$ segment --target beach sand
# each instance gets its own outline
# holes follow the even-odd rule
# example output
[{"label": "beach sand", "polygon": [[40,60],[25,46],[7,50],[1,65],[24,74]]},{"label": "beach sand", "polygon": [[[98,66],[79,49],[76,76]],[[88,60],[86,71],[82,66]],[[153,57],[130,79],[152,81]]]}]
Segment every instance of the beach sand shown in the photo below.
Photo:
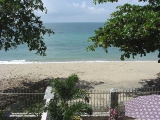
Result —
[{"label": "beach sand", "polygon": [[106,91],[107,91],[111,88],[124,89],[131,89],[136,88],[141,86],[140,82],[143,80],[156,79],[158,75],[156,74],[160,72],[160,64],[158,64],[156,60],[155,62],[79,62],[57,63],[43,63],[21,64],[0,64],[0,87],[3,88],[20,86],[21,85],[21,81],[23,81],[27,82],[28,80],[33,81],[38,81],[47,78],[66,78],[70,75],[74,73],[77,74],[81,81],[85,81],[90,82],[93,84],[95,90]]}]

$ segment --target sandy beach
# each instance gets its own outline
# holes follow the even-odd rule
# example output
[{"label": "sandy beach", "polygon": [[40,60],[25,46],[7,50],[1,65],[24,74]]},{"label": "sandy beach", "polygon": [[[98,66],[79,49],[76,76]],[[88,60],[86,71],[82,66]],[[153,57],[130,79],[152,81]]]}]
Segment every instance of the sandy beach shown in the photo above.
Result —
[{"label": "sandy beach", "polygon": [[160,64],[158,64],[156,60],[155,62],[80,62],[58,63],[42,63],[20,64],[0,64],[0,88],[5,87],[3,88],[9,87],[13,87],[21,85],[21,81],[29,80],[34,81],[38,81],[47,78],[65,78],[74,73],[77,74],[80,79],[81,80],[94,83],[94,89],[99,90],[106,91],[110,89],[110,88],[125,89],[129,89],[136,88],[141,86],[140,82],[143,80],[148,80],[157,78],[157,73],[159,73],[160,71]]}]

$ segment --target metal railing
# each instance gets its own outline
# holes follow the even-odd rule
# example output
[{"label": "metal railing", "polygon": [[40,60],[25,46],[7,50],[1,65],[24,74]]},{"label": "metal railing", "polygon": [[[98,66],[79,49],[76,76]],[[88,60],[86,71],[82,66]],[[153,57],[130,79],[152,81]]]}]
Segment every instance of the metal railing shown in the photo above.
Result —
[{"label": "metal railing", "polygon": [[110,100],[110,93],[109,92],[101,91],[89,91],[90,101],[89,103],[92,107],[93,111],[98,112],[96,111],[101,112],[105,112],[106,111],[108,106],[109,106]]},{"label": "metal railing", "polygon": [[[3,113],[3,117],[6,119],[10,117],[17,118],[23,117],[23,116],[31,118],[32,117],[36,117],[41,115],[39,114],[43,111],[40,111],[41,109],[38,108],[45,106],[44,105],[44,100],[43,102],[44,94],[45,93],[39,93],[39,92],[35,90],[25,89],[21,88],[23,89],[13,89],[1,90],[0,93],[0,111],[1,109]],[[37,110],[39,109],[39,111]]]},{"label": "metal railing", "polygon": [[[111,93],[112,92],[100,91],[89,91],[88,93],[90,97],[90,99],[89,104],[91,105],[94,112],[108,112],[113,104],[117,104],[114,106],[118,107],[119,111],[122,113],[124,113],[125,109],[124,108],[124,102],[132,99],[138,96],[148,95],[153,94],[160,94],[160,88],[146,88],[144,89],[135,89],[123,91],[118,91]],[[12,89],[8,90],[0,91],[0,110],[3,110],[3,113],[24,113],[29,112],[29,109],[33,107],[34,108],[38,107],[35,105],[39,104],[44,103],[44,97],[45,93],[39,93],[39,92],[35,90],[21,89],[15,89],[11,90]],[[75,101],[74,101],[72,102],[77,102]]]},{"label": "metal railing", "polygon": [[[136,89],[131,89],[123,91],[118,91],[113,94],[116,95],[117,101],[116,99],[112,104],[112,100],[111,101],[112,105],[113,104],[116,104],[112,106],[117,106],[118,110],[121,114],[122,115],[124,115],[125,111],[125,109],[124,102],[128,101],[139,96],[143,96],[148,95],[156,94],[160,95],[160,88],[140,88]],[[112,94],[111,95],[112,97]]]}]

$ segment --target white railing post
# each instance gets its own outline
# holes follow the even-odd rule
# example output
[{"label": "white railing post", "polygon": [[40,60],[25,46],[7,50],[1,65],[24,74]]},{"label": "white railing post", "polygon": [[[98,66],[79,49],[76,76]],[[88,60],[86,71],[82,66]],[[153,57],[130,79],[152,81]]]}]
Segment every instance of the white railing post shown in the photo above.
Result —
[{"label": "white railing post", "polygon": [[[49,104],[50,100],[54,98],[54,95],[55,94],[51,93],[52,87],[48,86],[46,89],[44,97],[45,102],[46,100],[45,107]],[[42,115],[41,120],[47,120],[48,114],[47,110],[46,112],[43,112]]]}]

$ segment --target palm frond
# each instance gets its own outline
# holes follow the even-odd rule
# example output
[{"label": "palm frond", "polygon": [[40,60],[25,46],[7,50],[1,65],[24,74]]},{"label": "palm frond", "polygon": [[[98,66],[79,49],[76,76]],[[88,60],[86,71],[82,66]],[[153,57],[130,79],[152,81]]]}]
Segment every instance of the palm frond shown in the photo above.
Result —
[{"label": "palm frond", "polygon": [[47,111],[48,109],[50,117],[54,120],[63,120],[63,117],[64,109],[61,108],[63,107],[59,104],[58,104],[56,100],[51,100],[49,104],[46,109]]},{"label": "palm frond", "polygon": [[64,118],[65,116],[65,120],[71,120],[72,117],[76,115],[79,116],[86,114],[87,114],[91,115],[93,112],[91,106],[89,104],[82,102],[77,102],[73,104],[66,110],[65,114]]},{"label": "palm frond", "polygon": [[[63,80],[59,78],[54,79],[51,84],[52,88],[52,92],[54,92],[54,99],[52,100],[51,101],[48,106],[47,109],[49,111],[50,115],[53,120],[71,120],[73,116],[78,115],[78,116],[82,115],[86,113],[91,115],[92,113],[92,109],[90,105],[88,104],[89,102],[89,95],[86,90],[79,88],[75,85],[78,83],[79,79],[77,75],[73,74],[70,76],[65,80]],[[78,100],[79,102],[76,101]],[[71,103],[72,101],[72,105]]]},{"label": "palm frond", "polygon": [[89,95],[86,90],[81,89],[77,88],[78,89],[74,89],[72,92],[73,96],[72,100],[73,98],[74,100],[77,99],[83,99],[85,102],[89,103],[89,97],[90,99]]},{"label": "palm frond", "polygon": [[77,99],[82,98],[80,99],[85,99],[89,100],[88,94],[87,94],[86,90],[82,90],[82,89],[76,87],[76,83],[77,83],[79,79],[77,75],[73,74],[67,78],[66,81],[62,81],[62,80],[58,78],[53,80],[51,84],[52,88],[53,88],[52,91],[53,92],[54,92],[56,97],[57,97],[63,101],[68,101],[73,99]]}]

